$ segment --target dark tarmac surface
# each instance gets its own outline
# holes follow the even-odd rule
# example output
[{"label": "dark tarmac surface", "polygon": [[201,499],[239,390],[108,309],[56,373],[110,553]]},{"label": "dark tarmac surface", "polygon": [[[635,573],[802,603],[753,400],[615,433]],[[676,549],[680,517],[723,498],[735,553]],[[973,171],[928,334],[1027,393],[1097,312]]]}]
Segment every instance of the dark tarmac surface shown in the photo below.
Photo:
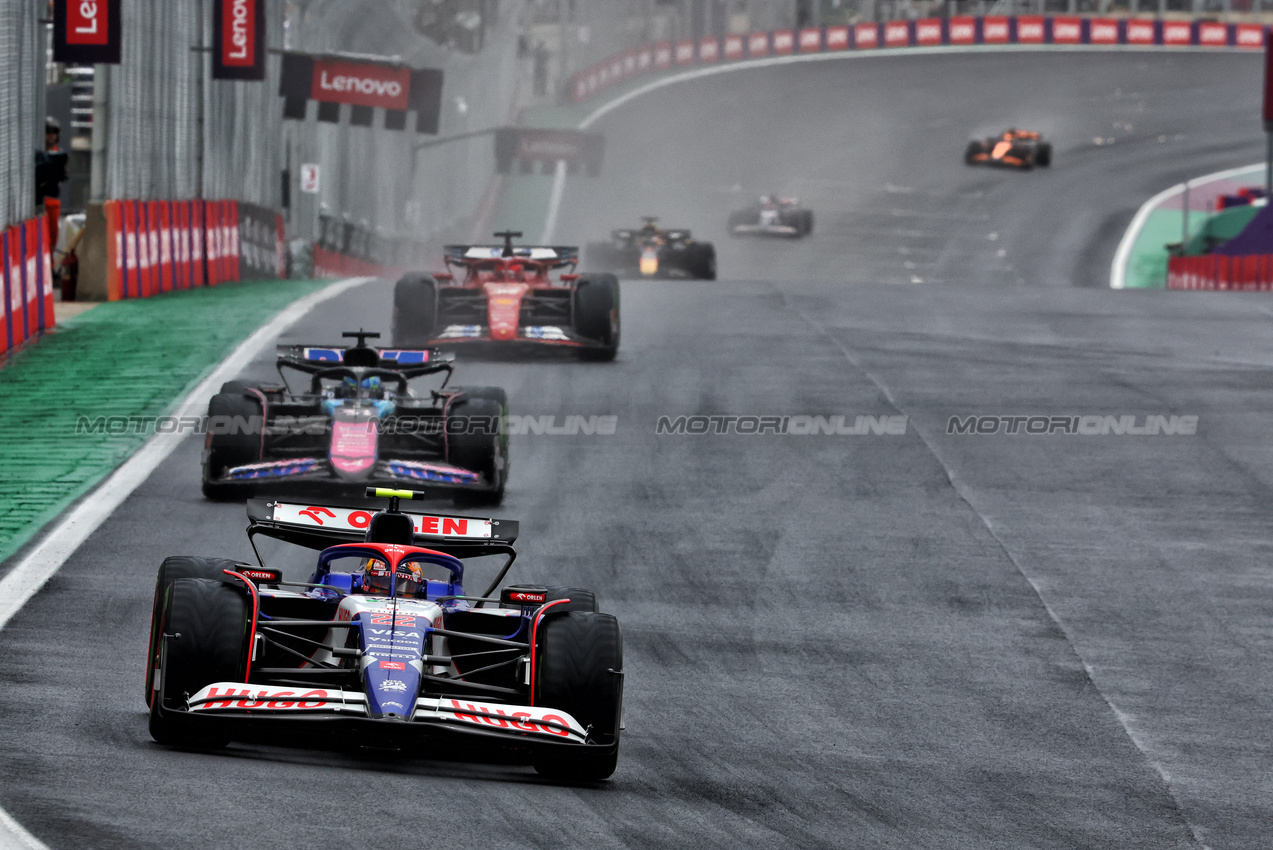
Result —
[{"label": "dark tarmac surface", "polygon": [[[569,183],[557,240],[583,242],[648,212],[716,239],[746,193],[798,194],[818,212],[818,229],[807,243],[722,242],[719,283],[631,282],[623,286],[623,347],[615,364],[479,362],[457,368],[460,383],[505,385],[516,415],[618,415],[615,436],[514,436],[506,516],[523,522],[516,579],[591,586],[626,631],[626,733],[615,779],[593,789],[551,786],[524,768],[237,746],[213,755],[168,751],[150,742],[141,694],[154,569],[168,553],[248,556],[242,506],[206,504],[198,494],[198,441],[186,441],[0,634],[0,798],[5,808],[51,847],[233,848],[382,846],[563,847],[1264,848],[1273,829],[1273,676],[1269,672],[1273,497],[1268,296],[1103,291],[1114,246],[1139,202],[1182,177],[1259,160],[1259,55],[1080,54],[933,57],[816,63],[720,76],[661,90],[606,118],[608,177]],[[656,435],[661,415],[907,416],[904,435]],[[1194,435],[947,434],[951,416],[1197,416]],[[1042,128],[1056,143],[1054,167],[1025,174],[967,169],[959,160],[968,137],[1012,125]],[[282,340],[318,342],[356,326],[388,326],[390,288],[376,283],[324,305]]]}]

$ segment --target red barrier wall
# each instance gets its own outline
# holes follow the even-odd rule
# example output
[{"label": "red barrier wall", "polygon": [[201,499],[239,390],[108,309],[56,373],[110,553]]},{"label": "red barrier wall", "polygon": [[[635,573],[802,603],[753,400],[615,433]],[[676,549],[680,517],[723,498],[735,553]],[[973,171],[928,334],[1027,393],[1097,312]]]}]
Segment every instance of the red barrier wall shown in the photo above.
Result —
[{"label": "red barrier wall", "polygon": [[46,218],[40,217],[7,228],[0,235],[0,258],[2,262],[0,295],[0,353],[10,351],[55,325],[52,269]]},{"label": "red barrier wall", "polygon": [[367,277],[396,277],[404,273],[401,268],[383,266],[364,260],[346,255],[315,245],[313,250],[314,278]]},{"label": "red barrier wall", "polygon": [[1168,266],[1168,289],[1179,290],[1251,291],[1273,291],[1273,255],[1232,256],[1212,254],[1199,256],[1169,257]]}]

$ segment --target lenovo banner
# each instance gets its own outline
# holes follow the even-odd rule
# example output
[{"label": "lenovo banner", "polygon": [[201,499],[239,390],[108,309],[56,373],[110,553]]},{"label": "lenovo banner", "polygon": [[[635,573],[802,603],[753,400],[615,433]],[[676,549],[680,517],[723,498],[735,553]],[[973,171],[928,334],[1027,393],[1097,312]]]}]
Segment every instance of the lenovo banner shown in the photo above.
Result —
[{"label": "lenovo banner", "polygon": [[219,79],[262,81],[266,77],[265,61],[267,52],[265,10],[266,0],[215,0],[213,14],[214,41],[213,56],[213,78]]},{"label": "lenovo banner", "polygon": [[120,0],[53,0],[54,22],[53,45],[55,61],[70,64],[116,64],[120,62],[121,41]]},{"label": "lenovo banner", "polygon": [[402,131],[406,126],[406,113],[410,110],[416,111],[416,131],[435,135],[438,131],[444,75],[440,70],[412,68],[395,64],[368,62],[287,52],[283,57],[280,93],[285,99],[284,118],[303,120],[307,114],[307,101],[319,101],[318,121],[339,122],[342,104],[350,105],[349,120],[352,125],[368,126],[372,125],[372,109],[385,109],[384,128]]}]

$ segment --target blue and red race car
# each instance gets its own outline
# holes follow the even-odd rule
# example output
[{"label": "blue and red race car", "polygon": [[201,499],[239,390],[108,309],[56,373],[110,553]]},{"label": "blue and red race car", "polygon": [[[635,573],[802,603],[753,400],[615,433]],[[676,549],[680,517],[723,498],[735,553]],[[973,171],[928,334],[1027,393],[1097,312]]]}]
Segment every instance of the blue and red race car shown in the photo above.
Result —
[{"label": "blue and red race car", "polygon": [[[147,662],[146,696],[152,737],[161,744],[198,749],[220,748],[233,741],[310,745],[357,743],[379,749],[463,753],[465,747],[492,747],[548,776],[571,782],[607,779],[616,768],[622,722],[623,668],[622,634],[616,617],[598,612],[594,593],[579,588],[521,584],[499,588],[514,560],[517,521],[401,512],[398,500],[424,497],[424,493],[370,488],[367,497],[390,499],[387,510],[262,500],[248,502],[249,540],[264,536],[320,551],[308,582],[283,581],[281,570],[219,558],[169,557],[158,570]],[[465,592],[466,561],[491,555],[505,558],[494,580],[477,596]]]}]

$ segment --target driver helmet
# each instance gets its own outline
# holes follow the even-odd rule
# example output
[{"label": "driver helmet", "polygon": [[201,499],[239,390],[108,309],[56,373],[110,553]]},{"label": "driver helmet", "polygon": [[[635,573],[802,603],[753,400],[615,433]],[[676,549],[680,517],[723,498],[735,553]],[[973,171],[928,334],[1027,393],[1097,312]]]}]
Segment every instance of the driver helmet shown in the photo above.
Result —
[{"label": "driver helmet", "polygon": [[392,582],[396,581],[395,595],[399,597],[416,597],[427,585],[420,562],[399,563],[396,577],[392,575],[387,562],[378,558],[368,558],[362,566],[362,588],[364,593],[388,596]]},{"label": "driver helmet", "polygon": [[383,393],[382,381],[380,376],[373,376],[357,381],[353,377],[345,376],[342,380],[343,397],[354,398],[359,387],[366,390],[370,390],[370,394],[375,397],[381,397]]}]

